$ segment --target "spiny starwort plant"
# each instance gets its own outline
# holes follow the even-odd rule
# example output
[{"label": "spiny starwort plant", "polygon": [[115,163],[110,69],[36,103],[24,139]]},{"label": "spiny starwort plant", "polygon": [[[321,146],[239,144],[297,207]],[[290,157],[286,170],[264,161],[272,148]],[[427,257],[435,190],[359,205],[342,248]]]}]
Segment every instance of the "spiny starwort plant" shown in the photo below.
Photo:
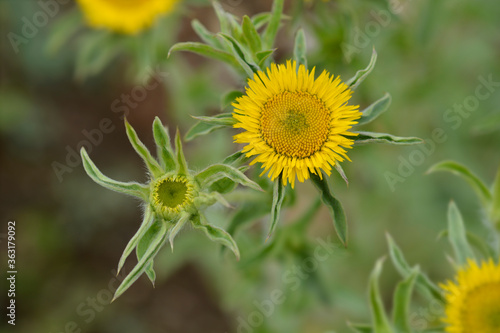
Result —
[{"label": "spiny starwort plant", "polygon": [[168,132],[157,117],[153,123],[154,140],[157,148],[157,159],[153,158],[150,152],[139,139],[135,131],[127,121],[125,121],[126,131],[129,140],[135,150],[145,163],[151,180],[146,184],[131,182],[126,183],[113,180],[103,175],[90,159],[86,151],[82,147],[81,154],[85,171],[96,183],[111,190],[133,196],[143,201],[144,211],[144,218],[138,230],[128,243],[120,259],[117,272],[121,270],[128,256],[135,248],[138,262],[116,290],[114,300],[125,291],[145,272],[154,285],[155,273],[153,267],[153,260],[167,240],[173,249],[173,240],[179,232],[188,222],[196,229],[202,230],[208,238],[229,248],[234,252],[235,256],[239,259],[239,253],[238,246],[230,235],[224,230],[209,223],[203,212],[205,208],[218,202],[228,206],[227,201],[221,195],[234,187],[238,183],[260,191],[259,185],[249,179],[238,169],[228,164],[214,164],[199,172],[195,173],[189,170],[184,156],[179,131],[175,139],[175,151],[172,149]]},{"label": "spiny starwort plant", "polygon": [[449,258],[456,272],[454,279],[437,285],[419,270],[418,266],[411,267],[407,262],[401,250],[388,234],[389,253],[395,267],[405,280],[398,285],[394,298],[392,322],[388,319],[381,300],[378,288],[378,281],[383,260],[378,261],[372,274],[369,291],[372,314],[372,325],[350,325],[357,332],[387,333],[392,332],[418,332],[423,328],[410,327],[409,309],[413,285],[426,299],[440,303],[443,309],[439,319],[443,325],[427,322],[424,328],[430,332],[464,333],[475,332],[489,333],[500,332],[500,247],[498,243],[498,229],[493,228],[499,223],[497,213],[500,208],[500,168],[492,186],[488,187],[466,167],[453,161],[445,161],[435,165],[429,169],[429,173],[440,171],[448,171],[460,176],[468,182],[479,197],[483,207],[486,219],[486,224],[491,240],[484,239],[467,230],[460,212],[455,203],[451,202],[448,208],[448,228],[439,236],[447,236],[453,250],[453,256]]},{"label": "spiny starwort plant", "polygon": [[[271,13],[260,14],[252,18],[244,16],[240,25],[234,15],[227,13],[214,1],[214,6],[219,19],[222,32],[216,35],[209,32],[197,21],[193,21],[193,27],[205,44],[192,42],[175,44],[170,51],[188,51],[226,62],[240,72],[246,73],[248,86],[245,92],[231,92],[223,100],[223,105],[232,104],[234,112],[222,113],[214,117],[194,117],[200,121],[185,135],[188,140],[223,127],[232,127],[242,129],[234,138],[236,143],[244,144],[242,151],[247,158],[253,157],[251,164],[259,163],[263,170],[274,183],[269,238],[273,232],[279,219],[281,207],[286,193],[285,187],[289,183],[294,187],[297,178],[300,183],[310,178],[318,190],[324,203],[329,207],[337,234],[343,244],[347,245],[347,223],[342,203],[333,195],[328,180],[333,167],[347,183],[347,177],[340,164],[343,160],[349,160],[346,149],[356,145],[371,143],[418,144],[422,140],[412,137],[398,137],[390,134],[351,130],[354,126],[367,124],[387,110],[392,98],[387,94],[360,112],[359,106],[347,104],[353,92],[374,68],[377,56],[375,49],[367,67],[345,82],[325,71],[315,78],[315,68],[308,70],[305,34],[303,30],[298,31],[295,38],[293,60],[277,65],[272,58],[273,47],[282,16],[283,0],[275,0]],[[264,26],[263,33],[257,33]]]}]

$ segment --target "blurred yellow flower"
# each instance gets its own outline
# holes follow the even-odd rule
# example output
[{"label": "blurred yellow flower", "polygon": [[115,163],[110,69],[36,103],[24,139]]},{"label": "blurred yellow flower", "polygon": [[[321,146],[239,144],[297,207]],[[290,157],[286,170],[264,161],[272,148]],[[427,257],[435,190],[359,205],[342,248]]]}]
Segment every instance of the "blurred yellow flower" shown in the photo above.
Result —
[{"label": "blurred yellow flower", "polygon": [[130,34],[134,34],[150,26],[156,20],[158,16],[171,12],[178,0],[77,0],[89,25],[94,28],[104,28],[121,33]]},{"label": "blurred yellow flower", "polygon": [[284,186],[289,180],[293,189],[296,176],[301,183],[310,177],[310,172],[322,177],[321,169],[330,175],[331,166],[348,158],[344,148],[351,148],[353,140],[346,137],[358,135],[348,131],[361,115],[357,106],[347,104],[352,92],[339,77],[335,78],[325,71],[315,80],[315,68],[309,71],[301,64],[298,69],[295,62],[288,61],[286,65],[272,64],[267,73],[259,72],[253,78],[248,80],[248,87],[244,96],[235,100],[233,117],[238,121],[233,127],[245,129],[242,133],[235,135],[235,142],[247,144],[243,150],[247,157],[258,155],[251,163],[261,162],[264,170],[261,176],[269,170],[269,177],[273,180],[281,174]]},{"label": "blurred yellow flower", "polygon": [[446,317],[442,320],[448,325],[445,332],[454,333],[496,333],[500,332],[500,266],[496,265],[491,259],[479,265],[475,262],[469,259],[468,266],[459,270],[455,282],[450,281],[445,285],[440,286],[446,291]]}]

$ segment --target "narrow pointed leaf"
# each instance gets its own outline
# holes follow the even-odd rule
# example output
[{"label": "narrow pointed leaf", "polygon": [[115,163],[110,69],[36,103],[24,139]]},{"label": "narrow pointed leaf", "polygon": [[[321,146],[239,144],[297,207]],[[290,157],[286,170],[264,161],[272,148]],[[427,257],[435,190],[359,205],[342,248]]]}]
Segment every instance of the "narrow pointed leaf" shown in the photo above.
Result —
[{"label": "narrow pointed leaf", "polygon": [[334,167],[339,174],[346,183],[346,185],[349,185],[348,179],[343,169],[339,163],[336,163],[334,166]]},{"label": "narrow pointed leaf", "polygon": [[273,198],[271,212],[270,228],[267,239],[269,239],[273,233],[278,221],[279,221],[281,207],[285,196],[285,187],[282,182],[282,174],[274,181],[273,194]]},{"label": "narrow pointed leaf", "polygon": [[224,159],[223,164],[228,164],[236,167],[242,164],[247,162],[249,158],[245,156],[247,155],[240,150],[229,156]]},{"label": "narrow pointed leaf", "polygon": [[460,212],[454,202],[451,202],[448,209],[448,237],[454,251],[456,260],[459,265],[464,265],[467,263],[467,259],[475,259],[475,256],[467,240],[466,231],[464,223]]},{"label": "narrow pointed leaf", "polygon": [[[149,245],[142,256],[141,256],[136,265],[132,270],[125,278],[115,292],[113,299],[113,301],[125,292],[145,271],[149,267],[150,263],[162,247],[165,240],[167,236],[167,222],[163,221],[158,221],[159,226],[153,225],[150,229],[154,227],[158,230],[150,237]],[[137,251],[140,251],[140,246],[143,241],[142,238],[137,248]],[[149,230],[143,238],[149,235]]]},{"label": "narrow pointed leaf", "polygon": [[157,161],[153,158],[151,154],[147,148],[140,140],[137,135],[137,134],[130,124],[125,119],[126,132],[130,142],[137,153],[144,161],[147,167],[151,172],[154,177],[157,178],[161,176],[163,172],[160,166]]},{"label": "narrow pointed leaf", "polygon": [[202,122],[208,124],[219,126],[232,127],[237,122],[235,118],[232,115],[232,113],[224,113],[218,115],[214,117],[204,116],[192,116],[193,118]]},{"label": "narrow pointed leaf", "polygon": [[474,174],[465,166],[453,161],[443,161],[431,167],[426,173],[430,173],[440,171],[447,171],[452,173],[464,179],[472,188],[476,193],[480,199],[482,203],[486,206],[491,203],[492,196],[487,186]]},{"label": "narrow pointed leaf", "polygon": [[180,231],[189,219],[190,215],[191,214],[186,213],[181,216],[181,217],[174,225],[170,230],[168,239],[171,247],[172,252],[173,250],[173,243],[176,236]]},{"label": "narrow pointed leaf", "polygon": [[259,68],[261,68],[268,67],[266,63],[269,58],[274,52],[277,49],[272,49],[270,50],[266,50],[258,52],[255,56],[256,56],[258,63]]},{"label": "narrow pointed leaf", "polygon": [[230,107],[233,102],[238,98],[244,95],[243,94],[241,91],[230,91],[222,97],[221,102],[221,109],[223,110]]},{"label": "narrow pointed leaf", "polygon": [[[387,234],[387,239],[389,247],[389,252],[391,260],[397,271],[401,274],[404,279],[408,278],[412,273],[414,269],[408,264],[401,250],[389,234]],[[436,285],[424,274],[420,272],[418,275],[416,282],[416,285],[420,292],[424,294],[425,296],[444,302],[444,298],[441,289]]]},{"label": "narrow pointed leaf", "polygon": [[172,46],[169,51],[168,56],[170,56],[172,52],[183,51],[191,52],[206,57],[224,62],[236,68],[240,67],[239,63],[233,55],[225,51],[217,49],[212,46],[196,42],[180,42],[182,43],[177,43]]},{"label": "narrow pointed leaf", "polygon": [[225,177],[229,178],[233,181],[245,186],[252,188],[259,191],[263,191],[259,185],[248,178],[242,172],[235,168],[229,165],[221,164],[214,164],[197,174],[195,178],[200,183],[201,187],[206,187],[218,180]]},{"label": "narrow pointed leaf", "polygon": [[211,225],[208,223],[203,215],[198,215],[193,220],[193,224],[194,228],[201,230],[206,234],[209,239],[225,246],[232,250],[238,261],[240,257],[240,253],[237,245],[231,235],[221,228]]},{"label": "narrow pointed leaf", "polygon": [[316,187],[319,191],[321,195],[321,199],[328,208],[332,217],[335,230],[339,238],[344,246],[347,246],[348,237],[347,222],[345,214],[342,205],[339,200],[335,198],[331,192],[327,179],[324,177],[320,178],[317,174],[311,174],[311,179]]},{"label": "narrow pointed leaf", "polygon": [[374,333],[393,333],[389,323],[385,309],[380,295],[379,284],[379,279],[381,274],[384,258],[377,260],[375,267],[372,272],[370,277],[369,288],[369,295],[372,318],[374,325]]},{"label": "narrow pointed leaf", "polygon": [[499,168],[496,175],[496,176],[492,189],[492,197],[491,216],[491,221],[495,224],[500,224],[500,166]]},{"label": "narrow pointed leaf", "polygon": [[152,283],[153,287],[155,286],[156,274],[154,270],[154,263],[152,260],[146,267],[145,272],[147,276],[151,283]]},{"label": "narrow pointed leaf", "polygon": [[163,125],[158,117],[156,117],[153,123],[153,130],[154,138],[157,148],[157,153],[162,165],[166,172],[172,171],[176,169],[176,164],[173,151],[172,150],[169,134],[167,129]]},{"label": "narrow pointed leaf", "polygon": [[360,333],[374,333],[372,326],[369,324],[362,324],[352,323],[348,323],[348,325],[351,329],[353,332]]},{"label": "narrow pointed leaf", "polygon": [[295,41],[293,54],[294,58],[298,65],[304,65],[307,70],[307,66],[308,68],[306,53],[306,43],[305,34],[303,29],[299,29],[295,37]]},{"label": "narrow pointed leaf", "polygon": [[195,19],[191,21],[191,25],[193,29],[196,33],[205,43],[210,45],[218,49],[222,48],[222,46],[220,42],[216,36],[216,34],[212,33],[206,29],[206,28],[199,20]]},{"label": "narrow pointed leaf", "polygon": [[[185,141],[190,141],[199,136],[205,135],[210,133],[218,129],[229,127],[226,125],[222,125],[214,123],[215,122],[210,123],[199,121],[199,122],[189,129],[185,136]],[[224,114],[220,114],[212,118],[224,118],[228,115]]]},{"label": "narrow pointed leaf", "polygon": [[369,123],[375,119],[383,113],[388,109],[392,101],[391,95],[389,93],[385,93],[383,97],[373,103],[362,111],[362,116],[358,121],[357,125],[361,125]]},{"label": "narrow pointed leaf", "polygon": [[267,12],[263,12],[255,15],[250,19],[257,30],[259,29],[269,22],[271,18],[271,13]]},{"label": "narrow pointed leaf", "polygon": [[401,333],[412,333],[408,319],[409,319],[409,314],[411,297],[414,287],[416,279],[418,275],[418,270],[414,270],[406,279],[402,281],[397,285],[396,290],[394,294],[393,307],[393,320],[396,332]]},{"label": "narrow pointed leaf", "polygon": [[218,34],[227,41],[228,41],[234,56],[234,57],[238,63],[240,68],[244,70],[248,77],[252,78],[260,69],[257,64],[252,61],[250,56],[240,44],[236,39],[229,35],[222,33]]},{"label": "narrow pointed leaf", "polygon": [[416,137],[400,137],[385,133],[370,132],[360,131],[353,131],[359,134],[353,138],[356,145],[364,144],[377,143],[391,144],[402,145],[410,145],[419,144],[425,142],[421,139]]},{"label": "narrow pointed leaf", "polygon": [[262,45],[261,38],[259,34],[257,32],[250,18],[246,15],[244,17],[243,15],[242,29],[244,37],[250,47],[251,51],[254,53],[261,51]]},{"label": "narrow pointed leaf", "polygon": [[370,61],[368,65],[365,69],[357,71],[355,75],[355,76],[345,82],[351,89],[356,89],[365,79],[370,73],[373,69],[375,65],[377,57],[377,52],[373,49]]},{"label": "narrow pointed leaf", "polygon": [[121,182],[113,180],[103,174],[95,165],[91,160],[88,155],[84,147],[82,147],[80,152],[83,163],[84,168],[89,177],[95,182],[100,185],[110,190],[122,193],[136,197],[147,201],[149,194],[149,190],[147,186],[134,182]]},{"label": "narrow pointed leaf", "polygon": [[177,165],[178,169],[177,170],[177,174],[183,175],[187,175],[188,173],[188,169],[183,150],[180,133],[178,129],[177,131],[175,141],[175,145],[177,161]]},{"label": "narrow pointed leaf", "polygon": [[227,16],[225,11],[219,3],[218,1],[212,1],[212,3],[220,24],[220,28],[221,32],[225,33],[229,33],[231,32],[230,23]]},{"label": "narrow pointed leaf", "polygon": [[[495,249],[487,242],[483,238],[479,237],[472,233],[468,231],[466,233],[467,240],[471,247],[476,250],[480,253],[485,257],[493,257],[497,256]],[[444,230],[438,235],[437,239],[440,239],[444,237],[449,237],[449,232],[448,230]]]},{"label": "narrow pointed leaf", "polygon": [[130,254],[137,246],[139,242],[152,225],[154,221],[154,216],[150,208],[147,208],[144,217],[143,221],[140,226],[138,230],[130,240],[125,248],[121,257],[118,265],[117,274],[120,272],[126,260]]},{"label": "narrow pointed leaf", "polygon": [[281,21],[282,11],[283,13],[284,0],[274,0],[271,12],[271,17],[269,22],[262,36],[263,46],[264,49],[270,49],[274,44],[275,40]]}]

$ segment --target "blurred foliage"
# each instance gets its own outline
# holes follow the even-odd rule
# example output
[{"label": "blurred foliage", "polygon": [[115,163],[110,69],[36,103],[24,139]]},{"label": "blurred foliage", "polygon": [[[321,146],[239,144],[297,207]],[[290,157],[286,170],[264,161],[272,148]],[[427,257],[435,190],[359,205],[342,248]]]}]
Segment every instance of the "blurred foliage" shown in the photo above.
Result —
[{"label": "blurred foliage", "polygon": [[[343,168],[350,181],[348,189],[340,176],[332,175],[331,184],[351,221],[349,248],[333,250],[311,275],[300,269],[304,253],[334,237],[327,208],[319,208],[302,242],[287,244],[270,254],[262,265],[242,265],[265,248],[264,240],[270,216],[264,214],[257,224],[242,228],[236,235],[243,263],[236,265],[202,235],[186,229],[187,236],[178,238],[174,254],[164,250],[157,255],[156,286],[154,291],[144,277],[116,302],[109,304],[115,275],[111,272],[128,240],[137,229],[141,214],[137,202],[101,188],[88,180],[81,165],[71,160],[71,151],[78,151],[88,132],[98,129],[103,118],[110,119],[115,128],[92,147],[91,157],[112,178],[145,180],[122,126],[122,112],[111,107],[116,100],[129,111],[127,118],[150,149],[154,146],[150,126],[155,116],[185,133],[195,123],[191,116],[212,116],[221,112],[221,96],[232,90],[242,90],[243,84],[220,63],[185,53],[165,58],[159,52],[160,70],[169,74],[140,101],[128,106],[121,96],[132,94],[138,83],[126,73],[134,66],[133,57],[123,55],[83,82],[75,82],[76,39],[51,56],[45,52],[57,21],[75,9],[73,2],[60,6],[60,12],[15,51],[7,37],[9,33],[22,34],[23,26],[41,10],[37,1],[0,1],[0,29],[4,37],[1,50],[0,139],[2,237],[6,232],[6,221],[17,220],[17,323],[14,332],[64,332],[73,321],[83,332],[236,332],[239,326],[262,317],[264,322],[252,332],[350,332],[346,322],[368,322],[370,318],[365,288],[375,261],[387,252],[384,233],[391,233],[410,263],[419,263],[433,282],[452,277],[452,266],[443,265],[443,253],[451,250],[447,242],[435,238],[446,225],[446,206],[451,197],[460,209],[467,230],[486,240],[489,233],[478,222],[484,218],[479,201],[473,201],[462,183],[444,173],[425,176],[425,171],[444,158],[467,166],[481,179],[494,179],[500,161],[499,86],[479,89],[490,94],[469,111],[463,105],[470,102],[485,79],[500,82],[498,2],[493,0],[479,2],[442,0],[398,1],[333,0],[302,5],[301,1],[285,1],[286,17],[279,32],[274,55],[279,63],[292,55],[296,29],[300,26],[306,35],[309,66],[318,66],[344,78],[367,65],[373,45],[378,51],[377,65],[353,97],[362,109],[389,92],[393,98],[389,111],[367,126],[370,131],[422,137],[427,142],[417,147],[358,146],[349,153],[353,162]],[[189,22],[195,17],[211,31],[217,31],[218,23],[208,1],[186,1],[168,29],[159,31],[165,44],[198,40]],[[215,132],[185,144],[185,155],[195,170],[219,161],[237,149],[232,143],[233,130]],[[288,221],[292,230],[298,218],[314,205],[315,191],[311,184],[297,184],[296,206],[282,211],[283,221]],[[239,17],[271,10],[270,1],[227,1],[221,1],[221,7]],[[394,286],[402,279],[391,265],[386,265],[380,284],[382,302],[390,305]],[[227,228],[229,209],[216,205],[206,210],[209,220]],[[268,318],[260,310],[276,289],[287,295]],[[53,161],[70,166],[60,182],[53,169]],[[416,296],[414,325],[422,318],[418,310],[427,308],[427,302]],[[347,57],[341,45],[356,46],[360,51]],[[388,172],[403,178],[391,187],[386,178]],[[2,320],[0,331],[14,331]],[[5,241],[1,239],[1,255],[5,258]]]}]

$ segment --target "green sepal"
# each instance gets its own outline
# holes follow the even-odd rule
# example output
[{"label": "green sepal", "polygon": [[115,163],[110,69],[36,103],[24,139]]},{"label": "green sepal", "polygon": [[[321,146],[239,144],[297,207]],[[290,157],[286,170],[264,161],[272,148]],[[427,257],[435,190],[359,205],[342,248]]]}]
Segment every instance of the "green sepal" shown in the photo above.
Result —
[{"label": "green sepal", "polygon": [[303,29],[299,29],[296,34],[293,55],[294,60],[296,61],[298,66],[300,65],[304,65],[307,70],[308,64],[306,54],[306,39],[305,34]]},{"label": "green sepal", "polygon": [[196,34],[207,44],[208,44],[218,49],[222,49],[222,45],[216,35],[216,34],[212,33],[206,29],[206,28],[199,20],[195,19],[191,21],[191,25]]},{"label": "green sepal", "polygon": [[110,190],[122,193],[136,197],[140,199],[147,200],[149,196],[149,189],[147,186],[134,182],[121,182],[111,179],[103,174],[95,165],[91,160],[88,155],[84,147],[82,147],[80,152],[84,168],[89,177],[95,182],[100,185]]},{"label": "green sepal", "polygon": [[463,221],[462,216],[456,204],[452,201],[449,205],[448,212],[448,237],[454,251],[456,259],[459,265],[462,266],[466,264],[468,259],[475,259],[475,255],[467,239],[465,226]]},{"label": "green sepal", "polygon": [[232,67],[239,68],[240,64],[233,55],[225,51],[217,49],[212,46],[204,44],[197,42],[181,42],[173,45],[170,49],[168,53],[168,58],[172,52],[179,51],[185,51],[195,53],[199,55],[203,56],[217,60],[222,61],[232,66]]},{"label": "green sepal", "polygon": [[251,20],[247,15],[244,15],[243,18],[242,25],[242,29],[243,35],[250,48],[250,50],[254,53],[261,51],[262,47],[262,45],[261,38]]},{"label": "green sepal", "polygon": [[170,242],[171,249],[173,252],[173,243],[175,238],[180,231],[186,223],[187,222],[189,221],[190,215],[189,213],[183,213],[179,219],[178,221],[174,221],[174,226],[170,229],[168,238],[169,244]]},{"label": "green sepal", "polygon": [[482,203],[486,206],[490,204],[492,200],[492,196],[487,186],[474,174],[465,166],[453,161],[443,161],[432,166],[426,173],[431,173],[439,171],[446,171],[450,172],[455,175],[462,177],[472,188],[478,196]]},{"label": "green sepal", "polygon": [[[213,123],[216,121],[210,123],[199,121],[199,122],[192,126],[188,131],[185,136],[185,141],[190,141],[199,136],[205,135],[210,133],[216,130],[227,127],[227,125],[222,125]],[[213,117],[211,118],[227,118],[227,114],[220,114]]]},{"label": "green sepal", "polygon": [[361,117],[358,121],[357,119],[358,125],[363,125],[369,123],[375,119],[383,113],[388,109],[392,101],[391,95],[389,93],[385,93],[383,97],[373,103],[362,111],[360,112],[362,113]]},{"label": "green sepal", "polygon": [[376,264],[370,276],[369,289],[370,308],[371,310],[372,320],[374,324],[374,333],[394,333],[390,325],[381,297],[379,287],[379,280],[382,270],[383,263],[386,258],[382,258],[377,260]]},{"label": "green sepal", "polygon": [[154,221],[154,216],[150,208],[148,207],[145,212],[143,220],[138,230],[130,240],[126,246],[119,261],[117,270],[117,274],[120,272],[126,260],[130,254],[137,246],[139,242],[143,237],[146,232],[150,228]]},{"label": "green sepal", "polygon": [[[396,269],[405,280],[413,273],[414,269],[407,262],[401,250],[389,234],[386,234],[387,239],[389,248],[389,252],[391,260]],[[443,302],[445,301],[441,289],[432,282],[424,273],[420,272],[418,275],[416,282],[416,285],[419,291],[427,297]]]},{"label": "green sepal", "polygon": [[115,300],[121,295],[146,271],[154,257],[156,256],[166,239],[169,225],[167,221],[159,220],[150,227],[150,228],[139,242],[136,250],[138,258],[138,262],[132,270],[125,278],[115,292],[112,302]]},{"label": "green sepal", "polygon": [[282,175],[280,174],[274,182],[273,191],[273,196],[271,212],[270,226],[268,234],[267,239],[269,239],[273,233],[279,219],[280,215],[281,208],[285,195],[285,187],[282,181]]},{"label": "green sepal", "polygon": [[355,145],[377,143],[391,144],[402,145],[410,145],[419,144],[425,142],[421,139],[416,137],[400,137],[385,133],[370,132],[362,131],[353,131],[354,133],[358,133],[358,135],[353,137],[354,143]]},{"label": "green sepal", "polygon": [[227,93],[221,98],[221,110],[226,110],[224,109],[229,108],[236,99],[243,96],[243,93],[240,91],[231,91]]},{"label": "green sepal", "polygon": [[197,174],[195,178],[198,182],[202,188],[209,186],[216,181],[223,178],[228,178],[235,182],[240,184],[254,189],[259,191],[263,191],[261,187],[258,184],[251,180],[240,171],[234,167],[229,165],[221,164],[215,164],[208,167]]},{"label": "green sepal", "polygon": [[244,70],[248,77],[252,78],[260,69],[256,63],[251,59],[251,56],[239,42],[235,38],[230,35],[222,33],[217,34],[230,43],[229,44],[233,53],[234,57],[238,63],[240,68]]},{"label": "green sepal", "polygon": [[137,153],[143,160],[154,178],[158,178],[164,173],[161,168],[157,161],[153,158],[146,146],[142,143],[138,137],[136,132],[126,119],[125,122],[126,132],[130,142],[134,149]]},{"label": "green sepal", "polygon": [[154,138],[157,148],[157,155],[161,165],[167,173],[176,169],[176,162],[174,157],[174,153],[171,146],[170,137],[167,129],[163,125],[161,121],[157,116],[153,123],[153,132]]},{"label": "green sepal", "polygon": [[351,329],[353,331],[356,333],[372,333],[374,332],[372,326],[369,324],[364,324],[352,323],[348,322],[348,325]]},{"label": "green sepal", "polygon": [[177,161],[177,174],[180,175],[188,175],[188,169],[186,160],[183,151],[183,147],[182,145],[180,131],[177,129],[175,140],[176,159]]},{"label": "green sepal", "polygon": [[281,18],[283,10],[284,4],[284,0],[274,0],[271,12],[271,16],[268,24],[262,36],[262,43],[264,49],[269,49],[273,47],[278,30],[281,22]]},{"label": "green sepal", "polygon": [[225,246],[232,250],[238,261],[240,257],[240,253],[238,247],[236,243],[229,233],[228,233],[223,229],[213,225],[209,224],[204,216],[200,214],[193,217],[192,224],[195,229],[202,230],[207,236],[210,240],[216,242]]},{"label": "green sepal", "polygon": [[370,73],[373,69],[375,65],[377,57],[377,52],[373,49],[370,61],[368,65],[365,69],[357,71],[354,77],[353,77],[345,82],[349,87],[349,88],[354,90],[355,89],[361,84]]},{"label": "green sepal", "polygon": [[214,117],[204,116],[191,116],[195,119],[201,122],[212,125],[226,127],[232,127],[235,123],[236,125],[237,121],[232,115],[232,113],[223,113]]},{"label": "green sepal", "polygon": [[315,174],[311,174],[311,179],[313,183],[319,191],[321,195],[321,200],[328,208],[333,221],[334,228],[340,240],[344,246],[347,246],[348,238],[347,220],[341,202],[335,198],[331,191],[328,183],[327,178],[319,176]]},{"label": "green sepal", "polygon": [[411,296],[412,295],[416,279],[419,273],[418,269],[414,269],[412,273],[408,277],[402,281],[398,283],[394,294],[393,305],[393,310],[392,314],[395,331],[399,333],[412,333],[410,326],[409,320]]}]

